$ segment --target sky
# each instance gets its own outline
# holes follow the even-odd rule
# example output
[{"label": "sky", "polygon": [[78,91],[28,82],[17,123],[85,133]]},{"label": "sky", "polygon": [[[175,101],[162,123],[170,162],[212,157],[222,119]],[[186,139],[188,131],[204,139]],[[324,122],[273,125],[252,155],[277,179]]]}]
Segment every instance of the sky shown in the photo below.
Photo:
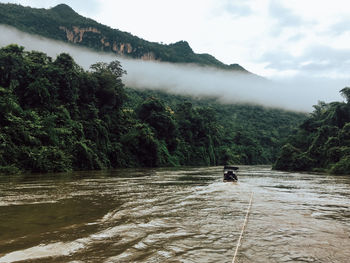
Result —
[{"label": "sky", "polygon": [[338,91],[349,84],[350,60],[350,3],[345,0],[206,0],[95,0],[22,0],[16,1],[0,0],[5,3],[10,2],[34,7],[49,8],[61,3],[65,3],[71,6],[76,12],[116,29],[128,32],[149,41],[168,44],[183,40],[188,41],[195,53],[208,53],[227,64],[237,63],[251,72],[270,79],[299,86],[300,91],[307,89],[308,85],[312,86],[312,92],[320,92],[319,99],[327,101],[341,98]]}]

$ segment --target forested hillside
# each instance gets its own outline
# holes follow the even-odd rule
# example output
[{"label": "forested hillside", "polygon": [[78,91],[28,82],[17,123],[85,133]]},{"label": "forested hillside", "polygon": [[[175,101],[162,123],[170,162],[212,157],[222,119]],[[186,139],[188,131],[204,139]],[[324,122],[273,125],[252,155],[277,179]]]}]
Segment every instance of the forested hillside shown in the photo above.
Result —
[{"label": "forested hillside", "polygon": [[[211,122],[215,122],[214,126],[220,130],[220,148],[218,150],[221,154],[220,164],[226,163],[249,164],[272,164],[276,159],[281,147],[296,125],[300,124],[306,117],[306,114],[298,113],[276,109],[267,108],[262,106],[245,104],[223,104],[214,99],[207,98],[201,99],[192,99],[188,97],[168,94],[160,91],[147,90],[141,91],[134,89],[127,88],[126,90],[130,99],[126,104],[135,106],[150,97],[159,98],[172,108],[176,109],[177,107],[188,104],[195,109],[201,109],[206,108],[211,111],[211,117],[209,112],[206,114]],[[196,129],[192,123],[192,129]]]},{"label": "forested hillside", "polygon": [[69,54],[61,54],[54,59],[41,52],[28,52],[15,44],[0,49],[0,171],[4,173],[23,171],[40,172],[99,169],[114,167],[145,167],[187,165],[221,165],[226,163],[247,164],[266,164],[274,161],[281,142],[295,126],[305,118],[304,114],[299,114],[255,106],[241,105],[221,105],[212,100],[196,100],[152,91],[146,92],[125,88],[120,77],[125,73],[117,60],[109,64],[99,63],[92,65],[89,71],[84,70],[76,64]]},{"label": "forested hillside", "polygon": [[336,174],[350,174],[350,88],[346,87],[339,92],[346,98],[347,103],[341,102],[336,102],[328,103],[320,102],[314,106],[314,110],[310,117],[305,121],[293,135],[289,137],[288,142],[284,145],[280,154],[274,166],[275,169],[293,171],[325,171]]},{"label": "forested hillside", "polygon": [[12,26],[29,33],[39,35],[53,39],[60,40],[87,47],[100,51],[106,51],[135,58],[140,58],[146,60],[157,60],[178,63],[195,63],[199,65],[203,65],[217,67],[223,69],[239,71],[248,73],[244,68],[237,64],[226,65],[209,54],[195,54],[186,41],[181,41],[167,45],[147,41],[122,31],[108,27],[88,18],[81,16],[68,6],[64,4],[57,5],[56,7],[49,9],[39,9],[21,6],[14,4],[4,4],[0,3],[0,24],[4,24]]}]

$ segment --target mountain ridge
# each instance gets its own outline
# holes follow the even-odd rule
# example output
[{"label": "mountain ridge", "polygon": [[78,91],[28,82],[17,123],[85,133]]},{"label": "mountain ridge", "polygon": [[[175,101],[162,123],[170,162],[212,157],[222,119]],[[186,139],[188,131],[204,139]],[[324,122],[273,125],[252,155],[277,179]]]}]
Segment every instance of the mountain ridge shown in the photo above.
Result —
[{"label": "mountain ridge", "polygon": [[50,38],[67,42],[101,51],[110,52],[120,55],[138,59],[149,60],[155,60],[176,63],[192,63],[204,66],[210,66],[222,69],[236,71],[244,73],[251,73],[238,64],[232,64],[228,65],[223,63],[210,54],[198,54],[194,52],[187,41],[182,40],[175,43],[167,44],[163,44],[147,41],[143,39],[126,32],[121,31],[102,24],[92,19],[81,16],[69,6],[65,4],[60,4],[49,9],[25,7],[17,4],[6,4],[0,3],[0,24],[4,24],[12,26],[26,32]]}]

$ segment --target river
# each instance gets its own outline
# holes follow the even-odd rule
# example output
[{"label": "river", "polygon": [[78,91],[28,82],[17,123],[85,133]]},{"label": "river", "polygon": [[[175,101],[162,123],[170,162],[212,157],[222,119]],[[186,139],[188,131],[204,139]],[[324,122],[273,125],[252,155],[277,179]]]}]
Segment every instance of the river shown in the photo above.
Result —
[{"label": "river", "polygon": [[272,171],[268,166],[241,166],[238,183],[222,183],[222,167],[194,168],[125,169],[107,171],[0,177],[0,262],[68,262],[72,263],[95,262],[186,262],[232,262],[233,257],[252,192],[253,199],[249,218],[238,254],[238,262],[350,262],[350,177]]}]

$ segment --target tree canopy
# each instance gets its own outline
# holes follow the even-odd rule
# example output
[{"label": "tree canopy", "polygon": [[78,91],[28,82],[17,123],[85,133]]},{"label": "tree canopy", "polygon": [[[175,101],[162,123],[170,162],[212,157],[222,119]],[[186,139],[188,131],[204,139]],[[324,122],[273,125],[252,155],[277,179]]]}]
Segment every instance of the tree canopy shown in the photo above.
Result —
[{"label": "tree canopy", "polygon": [[311,114],[288,139],[287,144],[284,145],[274,166],[274,169],[294,171],[325,171],[336,174],[350,174],[350,106],[349,102],[350,96],[350,88],[346,87],[339,91],[346,99],[348,103],[340,102],[334,102],[330,103],[320,102],[314,106],[314,110]]},{"label": "tree canopy", "polygon": [[[124,87],[121,78],[125,72],[118,61],[107,63],[96,63],[87,71],[78,66],[70,55],[64,53],[52,58],[43,53],[35,51],[29,52],[14,44],[0,49],[0,173],[23,171],[38,172],[58,172],[62,171],[99,169],[115,167],[144,167],[190,165],[220,165],[228,163],[245,164],[265,164],[274,162],[281,141],[305,115],[247,105],[221,105],[212,99],[198,100],[152,91],[141,91]],[[345,110],[340,106],[337,122],[342,124],[347,120],[341,113]],[[346,128],[341,135],[346,139],[347,132]]]}]

